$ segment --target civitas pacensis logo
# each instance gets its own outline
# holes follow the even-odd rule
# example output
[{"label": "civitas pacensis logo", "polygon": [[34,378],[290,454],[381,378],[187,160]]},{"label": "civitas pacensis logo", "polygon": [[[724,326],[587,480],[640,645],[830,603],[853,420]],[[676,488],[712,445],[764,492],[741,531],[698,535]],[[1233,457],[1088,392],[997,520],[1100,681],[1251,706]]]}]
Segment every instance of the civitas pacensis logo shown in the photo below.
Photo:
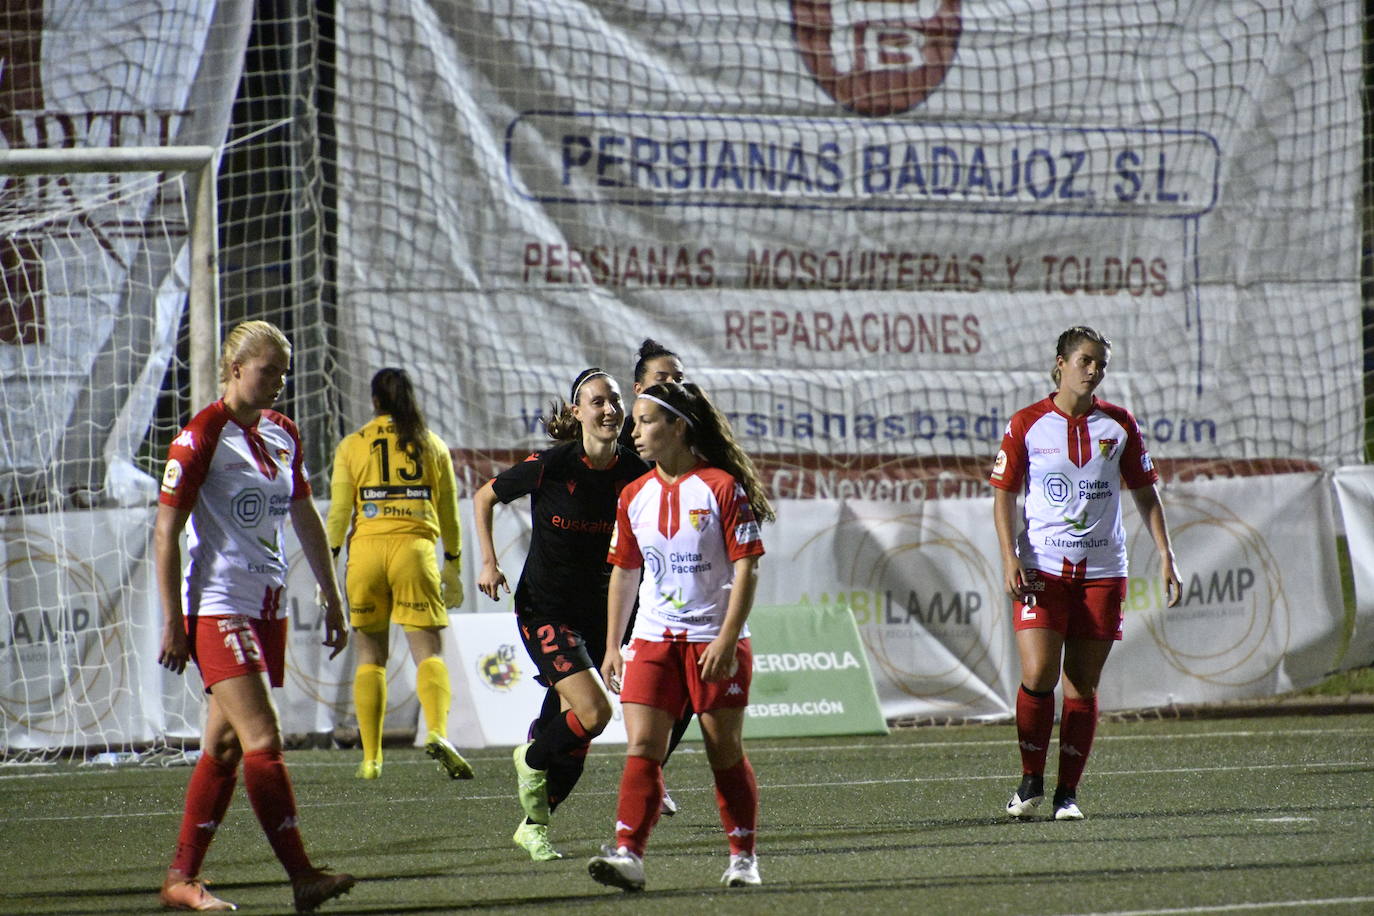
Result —
[{"label": "civitas pacensis logo", "polygon": [[93,561],[93,550],[71,550],[44,525],[23,525],[12,535],[24,549],[8,551],[0,565],[0,578],[4,583],[7,613],[0,616],[0,723],[13,736],[25,731],[39,740],[114,732],[135,710],[120,707],[120,699],[131,702],[130,675],[135,669],[126,663],[133,650],[129,620],[116,617],[121,606],[115,585],[124,578],[117,566],[124,562],[117,551]]},{"label": "civitas pacensis logo", "polygon": [[864,116],[887,116],[905,112],[924,102],[944,81],[953,64],[962,30],[961,0],[791,0],[794,31],[805,64],[823,90],[838,103]]},{"label": "civitas pacensis logo", "polygon": [[501,644],[493,651],[480,657],[477,662],[477,669],[483,684],[495,692],[503,693],[511,691],[521,678],[521,672],[516,659],[516,647],[511,644]]},{"label": "civitas pacensis logo", "polygon": [[[1002,597],[999,575],[986,552],[965,535],[967,510],[960,501],[953,501],[947,518],[937,504],[929,503],[918,513],[878,509],[846,511],[844,520],[812,536],[791,559],[796,591],[786,597],[786,604],[845,604],[854,615],[882,695],[895,692],[920,700],[923,708],[1006,712],[999,685],[1011,658],[1010,602]],[[830,570],[837,570],[841,585],[826,581]]]},{"label": "civitas pacensis logo", "polygon": [[1264,532],[1219,501],[1185,493],[1171,493],[1167,501],[1172,543],[1182,567],[1182,597],[1177,607],[1168,607],[1159,573],[1160,561],[1153,540],[1143,526],[1135,527],[1128,544],[1131,573],[1124,607],[1128,639],[1133,615],[1137,615],[1166,663],[1187,677],[1218,687],[1243,687],[1269,678],[1286,657],[1291,639],[1291,614],[1281,566]]}]

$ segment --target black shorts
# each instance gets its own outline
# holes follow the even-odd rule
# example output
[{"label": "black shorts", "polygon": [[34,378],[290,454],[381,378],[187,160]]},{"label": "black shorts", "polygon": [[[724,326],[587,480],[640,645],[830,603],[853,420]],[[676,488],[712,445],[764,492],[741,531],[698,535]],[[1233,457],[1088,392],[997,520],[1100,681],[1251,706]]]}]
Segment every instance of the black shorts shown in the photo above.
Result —
[{"label": "black shorts", "polygon": [[599,668],[604,655],[604,634],[599,640],[592,634],[586,633],[576,624],[556,619],[519,616],[517,620],[522,640],[529,655],[539,672],[535,680],[542,685],[548,687],[567,677],[580,671]]}]

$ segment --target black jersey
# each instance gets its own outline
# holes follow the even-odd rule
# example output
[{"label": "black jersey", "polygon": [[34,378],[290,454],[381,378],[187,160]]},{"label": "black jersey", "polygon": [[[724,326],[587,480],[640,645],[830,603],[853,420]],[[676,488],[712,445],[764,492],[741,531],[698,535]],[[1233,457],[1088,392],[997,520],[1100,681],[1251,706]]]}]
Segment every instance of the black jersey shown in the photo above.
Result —
[{"label": "black jersey", "polygon": [[516,611],[521,616],[561,619],[573,623],[605,626],[606,598],[611,568],[607,560],[610,537],[614,529],[617,498],[623,486],[649,472],[650,466],[630,449],[618,445],[616,460],[606,470],[590,467],[580,439],[545,450],[502,472],[493,481],[494,494],[504,504],[529,494],[531,498],[532,532],[528,555],[515,594]]}]

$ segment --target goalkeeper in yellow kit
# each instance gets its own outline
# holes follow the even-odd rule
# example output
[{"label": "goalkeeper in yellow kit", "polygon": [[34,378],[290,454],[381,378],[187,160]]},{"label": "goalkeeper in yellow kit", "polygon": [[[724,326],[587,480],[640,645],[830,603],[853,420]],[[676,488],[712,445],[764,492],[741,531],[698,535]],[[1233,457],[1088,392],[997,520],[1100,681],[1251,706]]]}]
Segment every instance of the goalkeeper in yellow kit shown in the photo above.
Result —
[{"label": "goalkeeper in yellow kit", "polygon": [[[447,444],[427,428],[411,381],[404,369],[384,368],[375,373],[370,386],[375,417],[340,443],[334,457],[326,532],[335,556],[347,540],[349,546],[345,588],[350,610],[350,624],[356,631],[357,666],[353,690],[364,756],[356,775],[362,779],[379,779],[382,765],[381,741],[387,701],[386,669],[390,625],[393,621],[403,627],[416,665],[416,691],[428,729],[426,750],[452,778],[472,779],[474,770],[445,737],[451,694],[449,675],[441,653],[441,630],[449,624],[446,608],[462,605],[461,542],[455,476]],[[436,557],[435,541],[442,534],[445,554],[441,573]]]}]

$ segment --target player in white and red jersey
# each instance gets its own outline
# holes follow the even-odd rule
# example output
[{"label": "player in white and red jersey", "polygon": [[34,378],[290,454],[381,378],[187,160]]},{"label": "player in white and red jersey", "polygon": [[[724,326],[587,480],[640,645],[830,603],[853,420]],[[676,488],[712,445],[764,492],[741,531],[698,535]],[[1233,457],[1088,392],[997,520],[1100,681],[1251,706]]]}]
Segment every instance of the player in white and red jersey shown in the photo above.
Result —
[{"label": "player in white and red jersey", "polygon": [[[165,622],[159,664],[179,674],[194,659],[209,698],[200,756],[188,787],[177,849],[159,894],[165,907],[188,910],[231,910],[236,907],[210,894],[199,874],[207,850],[231,802],[240,762],[250,802],[273,849],[291,879],[296,910],[307,911],[353,887],[353,876],[316,869],[306,854],[297,825],[297,807],[282,753],[282,735],[267,687],[283,684],[287,623],[281,603],[287,565],[283,547],[284,526],[289,517],[326,600],[325,643],[337,655],[347,644],[342,605],[321,520],[312,501],[295,424],[271,408],[284,385],[291,347],[278,328],[264,321],[238,324],[225,340],[219,367],[223,398],[198,413],[174,440],[164,472],[155,531],[156,571]],[[189,519],[190,564],[182,593],[180,536]]]},{"label": "player in white and red jersey", "polygon": [[[1014,625],[1023,676],[1015,705],[1023,778],[1005,809],[1013,817],[1029,817],[1043,799],[1043,776],[1054,719],[1054,691],[1062,676],[1064,693],[1059,740],[1059,766],[1052,810],[1055,820],[1081,820],[1076,790],[1092,746],[1097,718],[1097,686],[1113,642],[1120,639],[1128,569],[1120,505],[1121,487],[1129,489],[1156,545],[1170,607],[1181,599],[1181,583],[1156,485],[1158,478],[1131,412],[1095,398],[1110,357],[1111,342],[1090,328],[1079,326],[1066,331],[1058,338],[1052,395],[1015,413],[1008,424],[990,479],[994,492],[994,518],[1002,556],[1004,587],[1013,600]],[[1018,493],[1024,498],[1019,536],[1015,516]]]},{"label": "player in white and red jersey", "polygon": [[[682,383],[685,377],[685,368],[679,355],[652,338],[645,338],[639,347],[633,369],[632,392],[637,396],[652,385],[670,381]],[[664,762],[665,769],[669,759],[689,728],[694,717],[694,710],[688,709],[674,724]],[[661,805],[661,813],[666,816],[674,816],[678,810],[678,806],[665,785],[665,789]],[[633,417],[628,415],[619,439],[622,444],[633,450]],[[632,610],[628,629],[632,631],[635,614]]]},{"label": "player in white and red jersey", "polygon": [[[629,744],[616,813],[615,841],[589,862],[589,874],[601,883],[633,891],[644,888],[643,853],[660,812],[663,789],[662,767],[674,722],[689,708],[698,712],[731,856],[721,882],[731,887],[760,884],[755,851],[758,798],[756,779],[742,744],[742,729],[753,667],[746,624],[754,596],[758,558],[764,553],[758,523],[775,517],[751,462],[736,444],[727,421],[695,385],[670,382],[646,388],[635,401],[635,442],[641,456],[657,466],[621,491],[609,557],[613,567],[608,595],[606,656],[601,670],[609,687],[620,693]],[[632,641],[623,651],[618,647],[637,591],[640,600]]]}]

